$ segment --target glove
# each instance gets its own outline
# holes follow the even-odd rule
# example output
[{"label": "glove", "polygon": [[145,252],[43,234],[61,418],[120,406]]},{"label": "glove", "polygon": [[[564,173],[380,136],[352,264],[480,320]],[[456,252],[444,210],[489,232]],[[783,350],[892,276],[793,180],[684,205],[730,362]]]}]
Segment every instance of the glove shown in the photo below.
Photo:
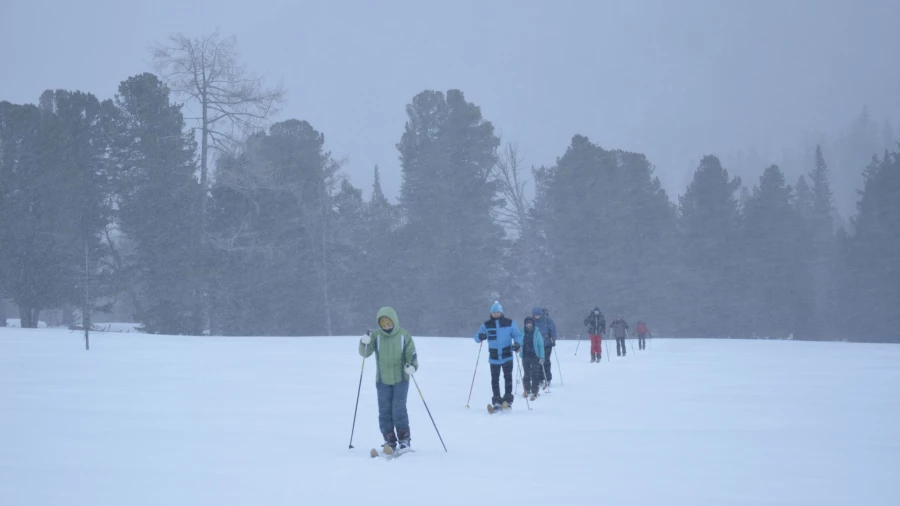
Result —
[{"label": "glove", "polygon": [[487,335],[484,333],[480,333],[479,336],[478,335],[480,341],[483,341],[487,339]]},{"label": "glove", "polygon": [[550,339],[551,345],[551,347],[555,347],[555,339],[551,337]]},{"label": "glove", "polygon": [[544,359],[539,359],[539,363],[543,365],[544,363]]},{"label": "glove", "polygon": [[520,348],[520,345],[516,342],[514,342],[512,348],[514,352],[518,352]]},{"label": "glove", "polygon": [[412,364],[408,364],[410,365],[407,365],[405,369],[404,369],[407,374],[411,376],[416,372],[416,366],[415,368]]},{"label": "glove", "polygon": [[369,334],[369,332],[368,332],[360,338],[362,339],[360,340],[363,345],[367,345],[371,342],[371,338]]}]

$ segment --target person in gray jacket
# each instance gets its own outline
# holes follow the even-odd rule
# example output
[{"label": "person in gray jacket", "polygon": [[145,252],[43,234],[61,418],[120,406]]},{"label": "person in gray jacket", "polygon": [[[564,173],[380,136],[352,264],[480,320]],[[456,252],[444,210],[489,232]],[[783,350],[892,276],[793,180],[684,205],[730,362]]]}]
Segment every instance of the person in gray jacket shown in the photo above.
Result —
[{"label": "person in gray jacket", "polygon": [[619,314],[617,314],[615,320],[609,325],[610,333],[612,333],[616,340],[616,344],[617,356],[626,356],[626,350],[625,339],[627,334],[628,324],[623,320]]}]

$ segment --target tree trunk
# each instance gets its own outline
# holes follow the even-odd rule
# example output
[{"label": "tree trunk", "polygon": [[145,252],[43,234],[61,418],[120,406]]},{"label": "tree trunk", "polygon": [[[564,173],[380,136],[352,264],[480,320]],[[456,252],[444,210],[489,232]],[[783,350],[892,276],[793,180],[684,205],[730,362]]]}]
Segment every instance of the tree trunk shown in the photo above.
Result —
[{"label": "tree trunk", "polygon": [[[210,133],[210,126],[208,122],[208,98],[205,90],[202,95],[201,108],[202,117],[201,146],[201,163],[200,186],[201,193],[200,226],[199,232],[201,244],[200,251],[205,259],[211,258],[208,247],[207,236],[208,158],[208,140]],[[201,294],[201,320],[208,331],[209,335],[214,335],[213,327],[218,327],[214,321],[213,306],[211,291],[212,284],[209,275],[205,274],[201,277],[202,281]]]},{"label": "tree trunk", "polygon": [[40,309],[31,307],[31,306],[24,304],[19,304],[20,322],[20,328],[37,328]]},{"label": "tree trunk", "polygon": [[66,303],[62,305],[62,325],[68,328],[74,325],[74,308],[70,303]]},{"label": "tree trunk", "polygon": [[[124,263],[107,230],[105,234],[106,239],[118,271],[117,277],[121,276],[124,271]],[[126,291],[130,298],[133,306],[134,313],[142,314],[142,307],[135,291],[133,283],[129,282],[128,281]],[[68,325],[71,321],[71,317],[67,320],[65,316],[63,317],[64,323]],[[135,316],[132,313],[132,318]]]},{"label": "tree trunk", "polygon": [[89,272],[90,274],[89,265],[89,245],[86,240],[84,244],[85,256],[85,268],[84,291],[83,318],[85,345],[86,350],[90,350],[89,341],[89,332],[91,325],[89,281],[90,283]]},{"label": "tree trunk", "polygon": [[320,181],[319,189],[320,197],[320,209],[322,213],[322,261],[323,293],[323,298],[326,321],[326,331],[328,336],[332,336],[332,324],[330,310],[330,306],[328,290],[328,273],[327,250],[327,217],[325,205],[326,196],[323,191],[324,181]]}]

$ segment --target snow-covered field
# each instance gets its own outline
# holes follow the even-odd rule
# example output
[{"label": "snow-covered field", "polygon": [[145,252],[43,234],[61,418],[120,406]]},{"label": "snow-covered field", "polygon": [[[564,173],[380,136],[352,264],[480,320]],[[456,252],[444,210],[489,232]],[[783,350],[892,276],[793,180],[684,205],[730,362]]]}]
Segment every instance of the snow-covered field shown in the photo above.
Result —
[{"label": "snow-covered field", "polygon": [[270,505],[338,504],[467,505],[491,504],[538,505],[900,505],[900,346],[784,341],[697,340],[652,339],[649,350],[591,365],[588,343],[559,343],[555,385],[528,408],[520,396],[511,414],[486,414],[490,391],[486,353],[482,353],[470,409],[465,407],[479,346],[471,339],[416,338],[421,369],[416,377],[449,451],[445,453],[414,385],[408,395],[414,452],[392,462],[368,458],[368,450],[379,443],[372,358],[366,363],[353,450],[348,447],[362,359],[356,354],[357,338],[194,338],[115,333],[94,333],[91,352],[85,352],[79,333],[56,329],[25,330],[0,328],[0,502],[3,506]]}]

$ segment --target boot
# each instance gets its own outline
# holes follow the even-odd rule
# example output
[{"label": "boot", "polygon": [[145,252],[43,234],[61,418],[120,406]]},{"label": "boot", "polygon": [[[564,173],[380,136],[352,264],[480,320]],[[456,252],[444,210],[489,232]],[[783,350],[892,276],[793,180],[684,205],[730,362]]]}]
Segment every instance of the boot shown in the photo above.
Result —
[{"label": "boot", "polygon": [[493,398],[492,396],[492,404],[495,409],[495,410],[499,410],[501,407],[502,398],[498,396],[494,396]]},{"label": "boot", "polygon": [[591,363],[597,362],[596,361],[596,356],[595,354],[591,354]]},{"label": "boot", "polygon": [[410,447],[410,429],[397,429],[398,447],[399,450],[408,450]]},{"label": "boot", "polygon": [[389,447],[393,450],[396,450],[397,446],[397,437],[394,432],[391,432],[383,435],[385,443],[384,446]]},{"label": "boot", "polygon": [[508,406],[512,406],[514,400],[514,396],[512,393],[508,393],[503,397],[504,402],[506,402]]}]

